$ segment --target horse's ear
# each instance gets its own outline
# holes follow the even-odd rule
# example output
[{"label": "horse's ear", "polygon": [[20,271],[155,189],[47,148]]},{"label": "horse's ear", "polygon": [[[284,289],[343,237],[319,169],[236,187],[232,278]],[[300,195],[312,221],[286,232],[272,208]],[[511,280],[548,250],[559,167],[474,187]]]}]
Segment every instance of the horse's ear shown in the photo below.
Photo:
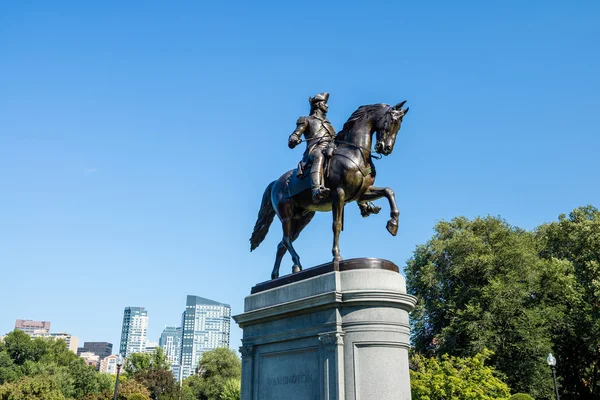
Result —
[{"label": "horse's ear", "polygon": [[402,110],[403,114],[404,117],[408,112],[409,110],[409,107],[405,108],[407,109]]},{"label": "horse's ear", "polygon": [[392,108],[396,110],[401,110],[403,106],[407,101],[405,101],[407,100],[403,101],[397,104]]}]

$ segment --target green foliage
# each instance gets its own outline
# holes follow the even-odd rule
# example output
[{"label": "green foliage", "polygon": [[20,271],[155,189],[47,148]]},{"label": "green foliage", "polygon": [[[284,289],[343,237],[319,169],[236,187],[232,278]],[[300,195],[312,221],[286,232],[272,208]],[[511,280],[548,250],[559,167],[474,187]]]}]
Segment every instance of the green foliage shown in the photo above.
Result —
[{"label": "green foliage", "polygon": [[501,219],[489,217],[470,220],[462,217],[437,223],[433,237],[424,245],[418,246],[406,268],[409,291],[420,299],[417,308],[411,315],[413,347],[418,354],[439,356],[443,354],[470,357],[487,348],[495,352],[489,361],[505,378],[511,389],[529,394],[538,399],[554,398],[552,378],[544,358],[552,351],[557,357],[557,372],[562,399],[600,400],[600,211],[592,206],[576,208],[567,216],[562,214],[556,222],[545,224],[530,232],[511,226]]},{"label": "green foliage", "polygon": [[170,366],[162,349],[158,348],[156,352],[151,354],[136,353],[129,356],[125,362],[124,369],[127,376],[140,383],[148,390],[151,397],[163,400],[180,399],[180,389],[175,380],[170,370]]},{"label": "green foliage", "polygon": [[153,369],[151,370],[143,370],[138,372],[134,375],[134,379],[148,389],[152,398],[159,398],[162,400],[174,400],[179,399],[179,387],[172,374],[170,371],[163,369]]},{"label": "green foliage", "polygon": [[81,399],[88,395],[98,394],[111,389],[111,378],[96,372],[92,367],[86,366],[84,361],[68,349],[64,341],[51,339],[32,339],[22,331],[15,331],[8,334],[0,345],[0,392],[5,397],[0,400],[17,398],[72,399]]},{"label": "green foliage", "polygon": [[241,400],[241,379],[237,378],[231,378],[225,382],[221,396],[220,400]]},{"label": "green foliage", "polygon": [[130,395],[128,398],[127,396],[127,400],[148,400],[148,397],[140,393],[135,393],[137,394]]},{"label": "green foliage", "polygon": [[41,399],[48,400],[64,400],[65,398],[57,384],[53,380],[40,376],[36,377],[25,377],[16,382],[3,384],[5,385],[0,386],[0,400],[37,400]]},{"label": "green foliage", "polygon": [[511,396],[509,400],[533,400],[535,399],[527,394],[520,393],[514,394],[516,395]]},{"label": "green foliage", "polygon": [[[428,243],[417,248],[406,269],[409,291],[420,299],[417,308],[412,314],[413,342],[416,352],[426,355],[447,354],[464,357],[471,357],[487,348],[495,353],[490,359],[491,365],[506,376],[506,381],[510,387],[518,391],[531,393],[540,398],[551,398],[553,391],[552,380],[544,360],[552,348],[552,330],[569,310],[565,299],[577,297],[573,287],[574,280],[569,275],[570,264],[556,259],[547,260],[539,257],[539,245],[534,234],[511,226],[501,219],[489,217],[470,220],[460,217],[448,222],[442,221],[436,225],[434,237]],[[553,277],[560,281],[551,283],[547,280]]]},{"label": "green foliage", "polygon": [[569,264],[569,277],[573,277],[576,294],[568,299],[568,312],[561,316],[561,321],[554,328],[555,339],[553,348],[557,359],[557,371],[561,381],[561,398],[586,399],[600,399],[600,211],[592,206],[576,208],[568,216],[560,215],[558,221],[543,225],[537,229],[537,236],[541,244],[541,256],[547,260],[558,260]]},{"label": "green foliage", "polygon": [[135,375],[135,373],[146,370],[169,370],[170,366],[162,348],[157,348],[155,352],[151,354],[143,353],[135,353],[128,356],[123,367],[124,371],[127,375]]},{"label": "green foliage", "polygon": [[212,351],[208,351],[203,354],[198,366],[198,370],[199,374],[188,378],[183,382],[185,399],[210,400],[221,400],[227,388],[228,395],[234,392],[233,387],[234,383],[229,381],[235,379],[239,380],[241,376],[241,361],[233,351],[227,348],[219,348]]},{"label": "green foliage", "polygon": [[471,358],[462,358],[445,355],[439,360],[433,357],[427,358],[417,354],[412,357],[410,374],[411,378],[411,390],[413,400],[443,400],[450,399],[473,400],[500,400],[509,398],[510,392],[507,385],[495,376],[493,369],[484,365],[485,361],[492,353],[485,350]]}]

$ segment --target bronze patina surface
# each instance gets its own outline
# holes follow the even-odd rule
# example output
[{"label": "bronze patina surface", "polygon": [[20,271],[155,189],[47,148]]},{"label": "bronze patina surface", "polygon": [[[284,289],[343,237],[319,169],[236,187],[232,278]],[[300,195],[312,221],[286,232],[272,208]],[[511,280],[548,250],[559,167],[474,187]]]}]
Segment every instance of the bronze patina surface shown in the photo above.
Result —
[{"label": "bronze patina surface", "polygon": [[[288,145],[293,148],[300,143],[303,134],[308,146],[297,169],[288,171],[267,186],[250,241],[252,251],[263,241],[276,214],[282,224],[283,238],[277,247],[275,263],[271,275],[272,280],[278,278],[281,261],[286,252],[290,252],[293,262],[292,272],[302,271],[301,259],[292,244],[312,219],[317,211],[333,211],[333,244],[332,248],[333,262],[338,264],[343,260],[340,253],[339,242],[340,233],[343,229],[344,204],[356,201],[364,217],[379,212],[379,207],[374,206],[371,202],[384,196],[390,204],[390,217],[386,227],[390,234],[397,235],[399,211],[397,207],[394,193],[391,188],[374,186],[376,173],[371,149],[375,135],[374,152],[386,156],[392,153],[401,123],[408,110],[403,108],[406,100],[394,106],[383,104],[364,105],[358,108],[349,118],[340,132],[333,136],[333,127],[326,118],[328,93],[322,93],[310,98],[311,110],[309,117],[302,117],[298,120],[296,130],[289,136]],[[307,180],[310,176],[310,186]]]}]

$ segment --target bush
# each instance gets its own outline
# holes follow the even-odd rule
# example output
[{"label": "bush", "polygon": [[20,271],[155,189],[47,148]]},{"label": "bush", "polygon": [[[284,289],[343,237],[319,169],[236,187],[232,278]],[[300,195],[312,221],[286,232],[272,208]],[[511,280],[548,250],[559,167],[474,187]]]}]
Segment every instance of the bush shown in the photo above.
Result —
[{"label": "bush", "polygon": [[127,400],[148,400],[148,397],[140,393],[135,393],[137,394],[133,394],[127,397]]},{"label": "bush", "polygon": [[530,395],[521,393],[514,394],[516,395],[511,396],[509,400],[535,400]]},{"label": "bush", "polygon": [[428,358],[418,355],[412,356],[410,375],[412,396],[413,400],[443,400],[450,399],[473,400],[507,400],[510,395],[509,387],[495,376],[495,372],[492,367],[485,366],[485,360],[493,354],[487,350],[471,358],[462,358],[445,355],[440,359]]}]

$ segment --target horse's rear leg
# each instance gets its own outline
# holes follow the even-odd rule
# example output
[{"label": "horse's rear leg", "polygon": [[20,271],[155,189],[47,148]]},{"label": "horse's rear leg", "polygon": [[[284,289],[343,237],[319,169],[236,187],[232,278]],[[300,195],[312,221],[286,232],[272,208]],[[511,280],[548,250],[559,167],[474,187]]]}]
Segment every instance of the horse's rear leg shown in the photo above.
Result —
[{"label": "horse's rear leg", "polygon": [[333,233],[333,246],[332,251],[333,257],[333,261],[338,263],[343,260],[340,254],[339,243],[339,239],[340,233],[343,228],[343,213],[345,202],[345,191],[341,188],[338,187],[333,194],[332,203],[333,225],[332,223]]},{"label": "horse's rear leg", "polygon": [[288,217],[281,220],[283,229],[283,242],[292,257],[293,262],[294,264],[292,268],[292,272],[298,272],[302,270],[299,256],[292,245],[294,232],[294,221],[292,217]]},{"label": "horse's rear leg", "polygon": [[275,279],[279,277],[279,273],[281,262],[283,258],[283,257],[287,251],[287,249],[283,241],[281,241],[278,245],[277,247],[276,258],[273,270],[272,269],[271,279]]},{"label": "horse's rear leg", "polygon": [[[291,238],[292,243],[297,239],[299,235],[306,225],[311,221],[315,214],[315,212],[310,212],[298,219],[293,219],[293,226],[294,232]],[[280,265],[284,255],[287,251],[287,248],[283,240],[278,244],[275,265],[272,272],[271,278],[275,279],[279,277],[279,273]],[[299,265],[301,271],[301,265]]]}]

